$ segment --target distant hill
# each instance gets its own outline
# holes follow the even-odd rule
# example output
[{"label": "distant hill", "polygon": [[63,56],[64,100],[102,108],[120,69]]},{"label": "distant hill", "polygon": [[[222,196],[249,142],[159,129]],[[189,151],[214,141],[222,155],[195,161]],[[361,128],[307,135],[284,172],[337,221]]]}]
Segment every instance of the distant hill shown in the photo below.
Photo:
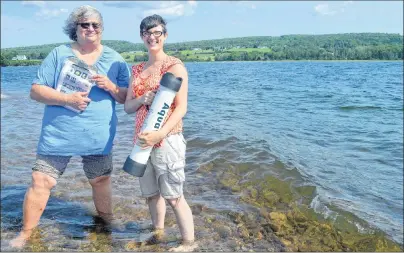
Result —
[{"label": "distant hill", "polygon": [[374,33],[349,33],[347,34],[312,35],[297,35],[269,36],[242,37],[238,38],[231,38],[211,40],[206,40],[190,42],[168,44],[167,47],[168,50],[176,48],[180,49],[189,49],[195,47],[204,49],[208,49],[212,47],[225,47],[229,48],[236,47],[245,47],[249,48],[260,47],[268,47],[272,48],[281,46],[294,47],[317,47],[326,49],[332,47],[346,47],[348,48],[357,46],[394,45],[403,45],[403,36],[398,34]]},{"label": "distant hill", "polygon": [[[19,55],[25,55],[28,57],[32,55],[32,54],[37,55],[42,54],[46,56],[52,49],[63,44],[66,44],[70,42],[62,42],[64,43],[59,43],[39,45],[34,46],[20,47],[1,49],[1,54],[8,54],[12,52]],[[120,53],[130,51],[143,50],[144,46],[140,43],[135,44],[127,41],[117,40],[104,40],[102,43],[107,46],[111,47]]]},{"label": "distant hill", "polygon": [[[344,34],[310,35],[259,36],[195,41],[176,43],[167,43],[164,48],[168,51],[178,51],[198,49],[207,50],[221,51],[233,48],[267,48],[280,59],[322,59],[324,55],[330,54],[330,59],[349,59],[353,58],[358,59],[403,59],[403,36],[399,34],[377,33],[348,33]],[[2,49],[1,54],[3,59],[9,59],[16,55],[25,55],[30,59],[42,59],[55,47],[65,43],[57,43],[43,45]],[[132,43],[127,41],[117,40],[106,40],[102,43],[108,46],[120,53],[134,51],[145,51],[145,46],[141,43]]]}]

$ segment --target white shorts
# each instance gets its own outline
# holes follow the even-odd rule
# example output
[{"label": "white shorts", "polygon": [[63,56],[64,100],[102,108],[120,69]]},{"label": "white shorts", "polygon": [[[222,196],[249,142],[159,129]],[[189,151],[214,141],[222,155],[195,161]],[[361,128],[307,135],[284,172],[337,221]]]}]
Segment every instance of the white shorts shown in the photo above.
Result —
[{"label": "white shorts", "polygon": [[143,176],[139,178],[140,187],[143,197],[151,197],[160,194],[163,198],[170,199],[180,198],[183,194],[183,186],[185,179],[184,167],[185,168],[186,141],[181,133],[168,136],[164,139],[161,147],[153,149],[149,158],[145,172]]}]

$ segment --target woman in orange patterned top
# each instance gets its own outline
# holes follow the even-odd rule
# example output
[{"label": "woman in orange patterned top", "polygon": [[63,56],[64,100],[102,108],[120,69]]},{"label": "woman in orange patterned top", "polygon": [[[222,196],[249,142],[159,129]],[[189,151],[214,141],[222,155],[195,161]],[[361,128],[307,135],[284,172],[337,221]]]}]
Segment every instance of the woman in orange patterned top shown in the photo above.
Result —
[{"label": "woman in orange patterned top", "polygon": [[[132,77],[124,108],[127,114],[136,112],[134,142],[138,142],[143,147],[154,146],[144,174],[139,180],[142,196],[146,198],[148,203],[153,225],[159,235],[163,231],[166,208],[165,199],[173,209],[182,236],[183,244],[178,249],[182,248],[188,251],[193,249],[188,247],[195,246],[194,239],[194,228],[192,212],[183,195],[183,186],[185,179],[184,167],[185,163],[186,142],[182,134],[183,128],[182,119],[186,113],[187,109],[188,85],[188,75],[185,67],[181,60],[166,54],[163,49],[164,43],[167,38],[166,22],[159,15],[153,15],[143,19],[140,25],[140,36],[148,50],[148,60],[132,67]],[[142,126],[148,111],[148,107],[153,101],[155,94],[159,87],[162,74],[169,72],[183,79],[181,87],[177,94],[161,129],[157,131],[140,132]]]}]

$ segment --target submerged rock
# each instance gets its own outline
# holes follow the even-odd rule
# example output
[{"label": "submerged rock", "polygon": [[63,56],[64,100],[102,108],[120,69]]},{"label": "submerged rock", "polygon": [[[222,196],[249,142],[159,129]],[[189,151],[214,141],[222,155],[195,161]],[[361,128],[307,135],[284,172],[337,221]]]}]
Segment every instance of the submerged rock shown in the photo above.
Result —
[{"label": "submerged rock", "polygon": [[[332,220],[328,220],[316,213],[309,206],[315,195],[315,186],[302,186],[294,187],[291,181],[283,181],[271,176],[256,178],[251,177],[246,179],[248,168],[231,166],[226,167],[222,166],[217,174],[217,183],[234,193],[239,195],[241,201],[256,207],[256,212],[251,212],[247,214],[229,212],[228,214],[233,222],[237,225],[237,234],[244,242],[240,249],[246,249],[245,244],[257,240],[265,240],[272,243],[272,245],[281,244],[276,250],[299,251],[385,251],[402,251],[401,247],[379,230],[372,233],[362,233],[354,226],[341,226],[341,222],[337,225]],[[215,172],[215,167],[209,167],[209,173]]]}]

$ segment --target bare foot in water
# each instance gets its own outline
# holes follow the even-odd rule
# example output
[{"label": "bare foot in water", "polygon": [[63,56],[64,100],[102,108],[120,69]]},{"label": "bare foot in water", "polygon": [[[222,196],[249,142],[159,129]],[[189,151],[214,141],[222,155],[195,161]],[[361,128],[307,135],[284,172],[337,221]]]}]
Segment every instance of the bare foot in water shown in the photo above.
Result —
[{"label": "bare foot in water", "polygon": [[173,248],[169,249],[169,252],[191,252],[195,250],[198,246],[199,245],[195,242],[188,242],[184,243],[184,241],[180,246]]},{"label": "bare foot in water", "polygon": [[165,237],[165,233],[164,229],[154,229],[154,230],[151,237],[150,238],[146,240],[146,245],[153,245],[158,244],[162,242],[164,237]]},{"label": "bare foot in water", "polygon": [[9,245],[13,248],[20,249],[22,249],[25,245],[32,233],[32,231],[21,231],[17,237],[10,241]]}]

